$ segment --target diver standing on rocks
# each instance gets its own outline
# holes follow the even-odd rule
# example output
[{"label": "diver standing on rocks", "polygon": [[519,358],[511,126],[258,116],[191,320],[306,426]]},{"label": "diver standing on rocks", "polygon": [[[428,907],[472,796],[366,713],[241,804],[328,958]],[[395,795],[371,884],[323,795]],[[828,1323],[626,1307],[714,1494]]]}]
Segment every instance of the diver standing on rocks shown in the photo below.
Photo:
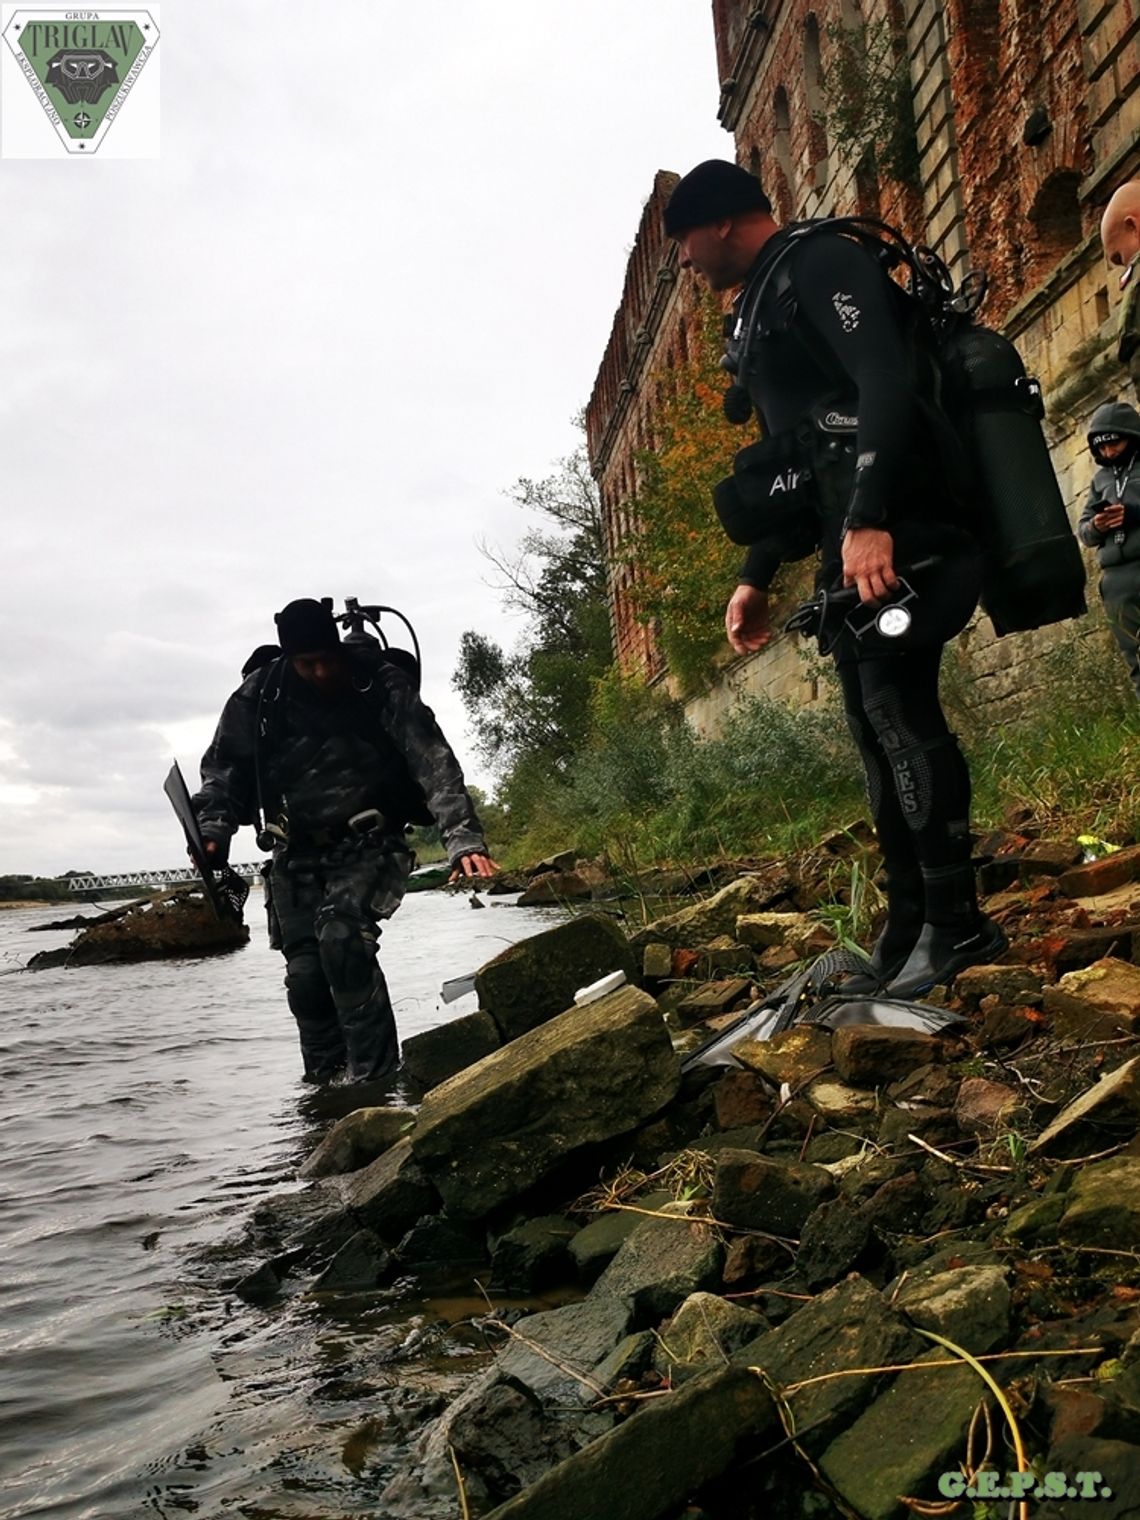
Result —
[{"label": "diver standing on rocks", "polygon": [[344,1072],[351,1081],[375,1080],[392,1072],[398,1061],[397,1033],[387,986],[376,957],[379,922],[397,911],[413,861],[404,830],[410,822],[437,821],[453,870],[452,878],[490,876],[496,872],[458,762],[407,669],[366,635],[355,633],[343,643],[329,604],[302,598],[275,615],[281,655],[256,666],[228,701],[201,766],[202,786],[192,802],[211,863],[224,864],[232,835],[241,824],[257,823],[260,847],[274,849],[265,882],[271,944],[285,955],[288,1004],[296,1020],[307,1079],[322,1083]]},{"label": "diver standing on rocks", "polygon": [[[779,227],[758,178],[732,163],[710,159],[679,180],[664,212],[664,231],[678,243],[681,267],[696,270],[717,293],[741,287],[727,324],[727,366],[736,376],[725,405],[733,422],[756,413],[765,436],[736,455],[733,476],[716,489],[717,511],[734,540],[751,545],[725,616],[728,641],[739,655],[759,649],[771,639],[767,590],[780,564],[820,552],[818,588],[854,588],[866,619],[846,618],[832,644],[847,720],[862,759],[887,879],[888,921],[871,955],[875,970],[893,996],[914,996],[970,965],[990,961],[1007,948],[1004,933],[978,907],[969,827],[970,781],[967,765],[940,706],[938,682],[943,645],[965,627],[977,603],[982,578],[978,544],[962,525],[961,495],[952,484],[955,443],[933,397],[933,374],[903,315],[903,296],[872,253],[853,238],[822,230],[796,243],[795,226]],[[899,597],[907,567],[923,564],[903,620],[883,624],[874,611]]]}]

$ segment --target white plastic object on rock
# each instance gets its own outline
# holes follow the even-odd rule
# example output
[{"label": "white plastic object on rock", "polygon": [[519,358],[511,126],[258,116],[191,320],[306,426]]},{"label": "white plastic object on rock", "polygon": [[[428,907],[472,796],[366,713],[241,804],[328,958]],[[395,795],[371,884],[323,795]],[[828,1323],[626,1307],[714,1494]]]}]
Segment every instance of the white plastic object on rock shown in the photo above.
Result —
[{"label": "white plastic object on rock", "polygon": [[625,971],[618,970],[579,990],[574,995],[574,1003],[579,1006],[590,1003],[626,984],[627,978]]}]

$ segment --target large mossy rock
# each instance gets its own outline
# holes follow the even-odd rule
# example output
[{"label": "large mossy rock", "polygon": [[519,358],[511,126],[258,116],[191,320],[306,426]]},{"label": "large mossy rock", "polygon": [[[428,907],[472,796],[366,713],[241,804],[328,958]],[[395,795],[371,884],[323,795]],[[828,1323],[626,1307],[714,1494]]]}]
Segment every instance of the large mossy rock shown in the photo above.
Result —
[{"label": "large mossy rock", "polygon": [[1099,1080],[1059,1113],[1029,1146],[1032,1153],[1046,1156],[1072,1158],[1099,1153],[1135,1135],[1140,1127],[1140,1057],[1131,1060]]},{"label": "large mossy rock", "polygon": [[887,1376],[873,1370],[832,1378],[826,1375],[861,1368],[872,1369],[912,1360],[926,1345],[871,1284],[859,1276],[853,1276],[818,1296],[780,1325],[733,1354],[733,1364],[758,1367],[784,1392],[806,1450],[816,1453],[857,1418]]},{"label": "large mossy rock", "polygon": [[[902,1503],[902,1496],[937,1498],[937,1478],[944,1471],[956,1471],[965,1447],[970,1420],[986,1389],[972,1368],[964,1363],[950,1367],[942,1365],[899,1375],[883,1395],[826,1449],[819,1463],[821,1471],[851,1508],[866,1520],[898,1520],[913,1512]],[[947,1352],[937,1347],[914,1360],[944,1364]]]},{"label": "large mossy rock", "polygon": [[479,1010],[413,1036],[402,1042],[402,1062],[404,1073],[422,1090],[426,1091],[471,1065],[499,1047],[502,1043],[496,1023],[486,1011]]},{"label": "large mossy rock", "polygon": [[644,1409],[540,1478],[536,1484],[494,1511],[490,1520],[654,1520],[674,1513],[688,1496],[782,1434],[772,1400],[757,1377],[741,1369],[731,1368],[694,1379],[678,1392],[646,1404]]},{"label": "large mossy rock", "polygon": [[515,1039],[571,1007],[577,990],[615,971],[624,971],[630,981],[636,980],[636,959],[623,930],[611,920],[597,915],[583,915],[510,946],[478,970],[474,981],[481,1008],[491,1015],[504,1043]]},{"label": "large mossy rock", "polygon": [[500,1374],[522,1384],[548,1405],[565,1406],[591,1403],[596,1396],[596,1381],[591,1375],[625,1338],[629,1330],[632,1311],[627,1303],[613,1298],[592,1295],[584,1301],[530,1315],[511,1327],[511,1339],[500,1353],[496,1364]]},{"label": "large mossy rock", "polygon": [[591,1297],[621,1299],[632,1307],[637,1328],[647,1328],[674,1312],[692,1294],[720,1288],[725,1249],[709,1224],[679,1214],[674,1218],[644,1219],[626,1240],[593,1287]]},{"label": "large mossy rock", "polygon": [[741,877],[705,900],[654,921],[632,936],[631,943],[637,950],[652,942],[666,943],[675,948],[697,949],[722,935],[736,936],[737,920],[743,916],[757,914],[788,895],[795,888],[791,879],[781,867],[762,874]]},{"label": "large mossy rock", "polygon": [[370,1165],[354,1174],[341,1185],[346,1206],[363,1226],[372,1230],[386,1242],[396,1243],[423,1215],[436,1213],[439,1206],[438,1196],[414,1157],[409,1140],[403,1137]]},{"label": "large mossy rock", "polygon": [[626,1133],[667,1104],[678,1091],[681,1067],[654,999],[632,987],[623,987],[594,1003],[570,1010],[515,1040],[426,1094],[412,1137],[413,1154],[443,1197],[454,1218],[479,1218],[528,1189],[574,1150]]},{"label": "large mossy rock", "polygon": [[1060,1222],[1058,1234],[1061,1241],[1104,1248],[1134,1247],[1140,1236],[1140,1155],[1121,1155],[1080,1168],[1065,1198],[1065,1210]]},{"label": "large mossy rock", "polygon": [[330,1131],[298,1170],[302,1178],[319,1178],[356,1171],[368,1165],[396,1143],[411,1126],[414,1116],[410,1110],[391,1107],[365,1107],[354,1110],[335,1123]]}]

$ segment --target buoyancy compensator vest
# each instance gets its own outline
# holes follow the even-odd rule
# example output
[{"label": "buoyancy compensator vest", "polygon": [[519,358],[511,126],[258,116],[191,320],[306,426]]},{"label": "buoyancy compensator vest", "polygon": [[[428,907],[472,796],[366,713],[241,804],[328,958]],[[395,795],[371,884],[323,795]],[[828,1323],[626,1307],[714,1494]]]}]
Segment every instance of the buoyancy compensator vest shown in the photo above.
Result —
[{"label": "buoyancy compensator vest", "polygon": [[[776,259],[765,268],[756,291],[746,291],[742,327],[728,351],[737,379],[726,395],[725,412],[731,422],[744,422],[752,412],[744,384],[750,351],[766,290],[773,289],[787,326],[797,321],[791,257],[805,238],[829,234],[851,237],[875,254],[886,272],[905,268],[907,283],[894,283],[912,305],[911,339],[927,346],[940,384],[936,402],[960,443],[973,499],[970,525],[983,550],[982,604],[999,635],[1036,628],[1081,615],[1086,611],[1084,563],[1062,499],[1041,424],[1044,412],[1039,382],[1029,377],[1014,344],[1000,333],[973,320],[986,292],[986,276],[975,270],[957,286],[944,263],[930,249],[912,246],[893,226],[875,219],[838,217],[794,225]],[[810,343],[811,354],[826,365],[823,343]]]}]

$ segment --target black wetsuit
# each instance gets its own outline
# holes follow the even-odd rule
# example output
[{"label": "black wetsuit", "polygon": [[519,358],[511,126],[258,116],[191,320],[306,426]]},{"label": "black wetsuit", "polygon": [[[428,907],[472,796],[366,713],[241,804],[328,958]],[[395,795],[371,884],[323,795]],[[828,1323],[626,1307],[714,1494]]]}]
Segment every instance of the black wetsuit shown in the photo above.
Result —
[{"label": "black wetsuit", "polygon": [[[766,590],[780,562],[820,550],[819,585],[841,586],[841,545],[847,528],[877,527],[893,534],[895,571],[934,553],[942,563],[923,579],[911,634],[894,641],[842,633],[834,649],[848,723],[866,768],[869,797],[888,875],[895,962],[922,924],[976,919],[969,827],[970,784],[967,766],[941,710],[937,681],[943,645],[968,622],[978,597],[980,570],[976,542],[966,530],[956,442],[933,401],[935,373],[905,297],[866,247],[835,232],[812,232],[781,258],[795,229],[784,228],[766,243],[736,304],[730,354],[768,440],[792,439],[807,482],[798,480],[797,526],[759,532],[740,571],[741,582]],[[780,279],[770,276],[774,263],[788,271]],[[744,353],[743,338],[750,326],[753,338]]]}]

